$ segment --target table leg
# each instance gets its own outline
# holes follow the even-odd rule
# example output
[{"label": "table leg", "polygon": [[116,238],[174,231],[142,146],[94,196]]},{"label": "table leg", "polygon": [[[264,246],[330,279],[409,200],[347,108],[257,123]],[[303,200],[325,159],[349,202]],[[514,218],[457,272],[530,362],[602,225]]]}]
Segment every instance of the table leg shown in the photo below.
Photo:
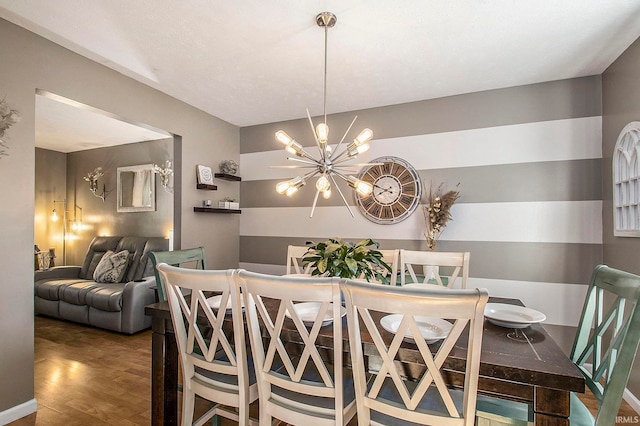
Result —
[{"label": "table leg", "polygon": [[537,426],[569,426],[569,422],[568,418],[570,414],[570,393],[565,391],[541,388],[536,388],[534,395],[534,424]]},{"label": "table leg", "polygon": [[152,323],[152,425],[156,426],[169,425],[178,425],[178,352],[175,337],[171,327],[170,320],[154,317]]}]

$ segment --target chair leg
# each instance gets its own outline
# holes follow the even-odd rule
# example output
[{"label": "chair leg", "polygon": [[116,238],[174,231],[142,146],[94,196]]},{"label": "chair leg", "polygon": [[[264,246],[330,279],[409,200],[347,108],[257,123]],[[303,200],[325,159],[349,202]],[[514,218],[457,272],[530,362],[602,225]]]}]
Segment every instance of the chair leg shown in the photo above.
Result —
[{"label": "chair leg", "polygon": [[268,426],[272,425],[272,421],[273,421],[272,417],[270,414],[266,413],[266,410],[260,410],[259,420],[259,424],[262,426]]},{"label": "chair leg", "polygon": [[195,395],[188,386],[183,386],[183,392],[182,415],[182,425],[190,425],[193,423],[193,419],[195,399]]}]

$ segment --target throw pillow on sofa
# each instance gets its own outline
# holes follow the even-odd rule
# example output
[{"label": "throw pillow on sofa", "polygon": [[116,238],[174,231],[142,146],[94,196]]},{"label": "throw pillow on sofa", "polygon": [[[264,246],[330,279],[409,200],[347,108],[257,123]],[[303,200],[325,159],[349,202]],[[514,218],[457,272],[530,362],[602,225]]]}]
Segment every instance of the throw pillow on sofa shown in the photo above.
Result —
[{"label": "throw pillow on sofa", "polygon": [[124,276],[129,262],[129,253],[126,249],[116,253],[110,250],[105,253],[94,271],[93,278],[96,282],[105,283],[120,283]]}]

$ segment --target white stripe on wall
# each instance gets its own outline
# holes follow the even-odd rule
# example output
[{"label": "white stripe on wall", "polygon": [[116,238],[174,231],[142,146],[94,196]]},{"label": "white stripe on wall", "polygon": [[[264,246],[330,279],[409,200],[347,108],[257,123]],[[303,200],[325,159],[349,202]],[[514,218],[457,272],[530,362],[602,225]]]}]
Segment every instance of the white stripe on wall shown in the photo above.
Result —
[{"label": "white stripe on wall", "polygon": [[[454,220],[450,222],[442,235],[441,240],[458,241],[528,242],[602,244],[602,200],[588,201],[507,202],[503,203],[463,203],[454,205],[452,209]],[[321,239],[335,236],[347,239],[363,238],[384,239],[419,240],[423,239],[424,221],[422,212],[419,208],[411,217],[401,223],[392,225],[379,225],[358,217],[352,219],[344,206],[317,207],[313,219],[309,219],[310,207],[282,208],[244,208],[240,228],[240,236],[304,237]],[[360,215],[356,207],[352,206],[355,215]]]},{"label": "white stripe on wall", "polygon": [[[362,163],[381,156],[392,155],[406,159],[418,170],[539,162],[602,158],[601,148],[602,118],[597,116],[474,129],[459,131],[375,140],[371,143],[371,150],[359,157]],[[269,151],[241,154],[240,159],[240,173],[245,181],[290,178],[299,174],[297,170],[272,168],[270,166],[296,164],[286,160],[287,155],[283,149]],[[295,135],[301,140],[312,137],[310,130],[308,135]],[[316,155],[316,148],[308,147],[309,154]],[[273,145],[277,149],[275,141]]]},{"label": "white stripe on wall", "polygon": [[[491,296],[498,297],[515,298],[521,300],[526,306],[544,313],[547,317],[545,323],[573,327],[577,326],[588,286],[579,284],[535,282],[477,278],[470,277],[467,284],[467,288],[486,288]],[[285,258],[282,265],[259,264],[246,262],[239,265],[240,268],[262,273],[276,275],[281,275],[285,273]],[[551,293],[554,297],[548,297]]]}]

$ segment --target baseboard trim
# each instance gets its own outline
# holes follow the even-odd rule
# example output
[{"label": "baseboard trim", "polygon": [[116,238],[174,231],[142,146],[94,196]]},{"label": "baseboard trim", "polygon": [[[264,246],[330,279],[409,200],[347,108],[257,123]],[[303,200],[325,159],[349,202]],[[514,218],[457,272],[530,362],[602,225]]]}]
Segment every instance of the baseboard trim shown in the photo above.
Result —
[{"label": "baseboard trim", "polygon": [[[623,400],[628,403],[633,410],[640,415],[640,400],[626,387],[623,396]],[[590,373],[592,370],[592,364],[588,363],[585,363],[584,366]]]},{"label": "baseboard trim", "polygon": [[631,407],[636,413],[640,414],[640,400],[627,388],[626,387],[623,396],[623,398]]},{"label": "baseboard trim", "polygon": [[26,402],[10,408],[1,412],[0,413],[0,424],[4,425],[36,412],[37,410],[37,402],[35,398]]}]

